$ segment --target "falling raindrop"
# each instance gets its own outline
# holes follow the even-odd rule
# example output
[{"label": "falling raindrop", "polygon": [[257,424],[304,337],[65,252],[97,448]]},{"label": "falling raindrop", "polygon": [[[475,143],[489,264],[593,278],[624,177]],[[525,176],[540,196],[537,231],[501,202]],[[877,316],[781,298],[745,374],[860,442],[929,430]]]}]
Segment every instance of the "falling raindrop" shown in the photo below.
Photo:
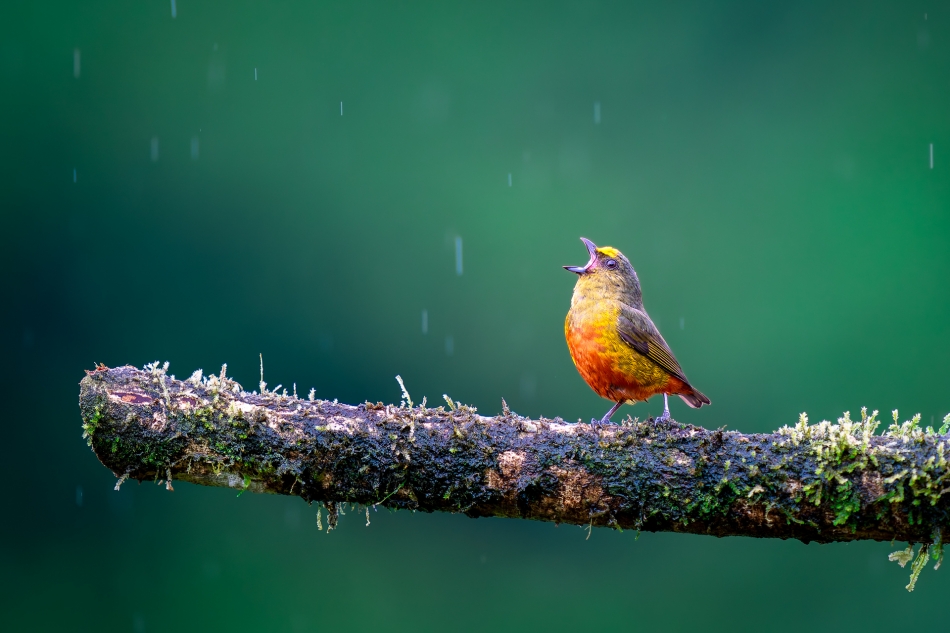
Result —
[{"label": "falling raindrop", "polygon": [[254,78],[256,82],[258,79],[258,73],[257,68],[254,68]]},{"label": "falling raindrop", "polygon": [[681,317],[679,322],[681,331],[682,330],[685,329],[685,317]]},{"label": "falling raindrop", "polygon": [[171,15],[173,19],[177,17],[177,15],[176,0],[171,0]]},{"label": "falling raindrop", "polygon": [[929,148],[929,166],[931,170],[933,169],[934,165],[934,154],[933,143],[930,143]]},{"label": "falling raindrop", "polygon": [[601,120],[601,105],[599,101],[594,103],[594,124],[600,124]]},{"label": "falling raindrop", "polygon": [[79,48],[75,48],[73,52],[73,68],[74,78],[78,79],[80,77],[81,65],[81,53]]},{"label": "falling raindrop", "polygon": [[340,105],[340,115],[343,116],[343,103],[341,100]]},{"label": "falling raindrop", "polygon": [[423,309],[421,315],[422,313],[422,323],[421,321],[422,333],[425,335],[428,331],[428,313],[426,309]]},{"label": "falling raindrop", "polygon": [[457,276],[461,276],[463,274],[462,253],[462,238],[458,235],[455,239],[455,248],[456,272]]},{"label": "falling raindrop", "polygon": [[508,186],[511,187],[512,185],[512,175],[509,171],[508,176]]}]

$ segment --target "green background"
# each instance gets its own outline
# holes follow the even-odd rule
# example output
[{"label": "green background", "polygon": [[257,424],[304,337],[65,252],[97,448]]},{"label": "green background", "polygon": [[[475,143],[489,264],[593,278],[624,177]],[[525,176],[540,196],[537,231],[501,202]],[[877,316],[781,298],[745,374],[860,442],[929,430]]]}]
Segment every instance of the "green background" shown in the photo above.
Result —
[{"label": "green background", "polygon": [[[350,403],[399,400],[398,372],[416,400],[440,401],[443,392],[493,415],[505,399],[521,415],[590,419],[609,407],[585,386],[571,364],[561,329],[575,278],[559,267],[587,262],[579,236],[622,249],[639,271],[647,307],[693,382],[714,404],[695,412],[676,400],[671,411],[680,421],[757,433],[794,423],[802,410],[816,422],[867,407],[938,422],[950,409],[947,390],[950,303],[950,7],[936,2],[467,3],[178,1],[174,20],[167,0],[9,3],[0,8],[0,230],[4,509],[0,517],[0,626],[5,630],[133,631],[508,630],[892,630],[940,626],[950,570],[925,571],[913,595],[903,590],[909,573],[886,561],[889,543],[816,544],[595,530],[530,522],[402,512],[347,515],[331,535],[316,530],[314,511],[300,500],[181,485],[172,494],[151,483],[115,483],[82,441],[77,396],[82,369],[169,360],[178,377],[221,368],[251,389],[263,353],[266,381]],[[663,407],[656,399],[620,410],[643,418]],[[455,271],[455,237],[463,240],[463,275]]]}]

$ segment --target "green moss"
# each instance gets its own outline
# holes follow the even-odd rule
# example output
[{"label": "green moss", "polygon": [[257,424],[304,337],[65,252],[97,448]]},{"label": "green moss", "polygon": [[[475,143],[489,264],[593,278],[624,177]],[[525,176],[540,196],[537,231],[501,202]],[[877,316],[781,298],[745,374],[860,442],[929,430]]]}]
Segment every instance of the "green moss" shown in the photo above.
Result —
[{"label": "green moss", "polygon": [[910,581],[906,588],[909,592],[913,591],[920,574],[926,565],[933,549],[934,559],[938,561],[934,568],[939,567],[942,556],[942,542],[933,546],[929,544],[921,544],[916,556],[914,556],[913,549],[913,544],[909,544],[906,549],[893,552],[888,556],[889,561],[897,562],[903,569],[912,559]]},{"label": "green moss", "polygon": [[82,438],[87,440],[87,445],[92,447],[93,437],[102,419],[106,404],[102,400],[98,400],[91,414],[84,421],[82,426],[83,432]]},{"label": "green moss", "polygon": [[940,427],[936,433],[940,435],[945,435],[950,429],[950,412],[944,418]]},{"label": "green moss", "polygon": [[819,506],[826,500],[835,517],[834,525],[847,525],[853,514],[861,509],[860,495],[849,478],[853,473],[865,470],[874,458],[869,442],[879,424],[876,410],[868,417],[866,408],[862,408],[860,421],[852,421],[848,411],[835,424],[825,421],[809,426],[807,415],[801,414],[797,426],[780,429],[779,434],[788,437],[795,446],[806,446],[806,454],[814,458],[815,467],[812,477],[803,481],[802,490],[806,502]]}]

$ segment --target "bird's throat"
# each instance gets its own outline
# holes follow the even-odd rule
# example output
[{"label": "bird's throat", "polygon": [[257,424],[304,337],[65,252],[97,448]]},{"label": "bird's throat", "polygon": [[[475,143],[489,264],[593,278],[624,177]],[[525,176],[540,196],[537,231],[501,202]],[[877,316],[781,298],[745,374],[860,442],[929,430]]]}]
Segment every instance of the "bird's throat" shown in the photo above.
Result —
[{"label": "bird's throat", "polygon": [[616,301],[638,309],[642,308],[642,299],[638,288],[630,289],[624,280],[601,274],[585,274],[578,277],[572,297],[572,307],[578,304],[589,302]]}]

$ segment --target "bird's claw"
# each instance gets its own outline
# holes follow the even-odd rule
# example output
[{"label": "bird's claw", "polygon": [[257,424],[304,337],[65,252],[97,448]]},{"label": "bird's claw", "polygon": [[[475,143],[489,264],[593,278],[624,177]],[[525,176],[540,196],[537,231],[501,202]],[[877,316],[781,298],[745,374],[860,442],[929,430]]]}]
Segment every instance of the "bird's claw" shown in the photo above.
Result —
[{"label": "bird's claw", "polygon": [[664,409],[663,413],[659,416],[654,418],[654,426],[661,424],[665,424],[669,423],[672,419],[670,413],[668,403],[668,394],[664,394]]}]

